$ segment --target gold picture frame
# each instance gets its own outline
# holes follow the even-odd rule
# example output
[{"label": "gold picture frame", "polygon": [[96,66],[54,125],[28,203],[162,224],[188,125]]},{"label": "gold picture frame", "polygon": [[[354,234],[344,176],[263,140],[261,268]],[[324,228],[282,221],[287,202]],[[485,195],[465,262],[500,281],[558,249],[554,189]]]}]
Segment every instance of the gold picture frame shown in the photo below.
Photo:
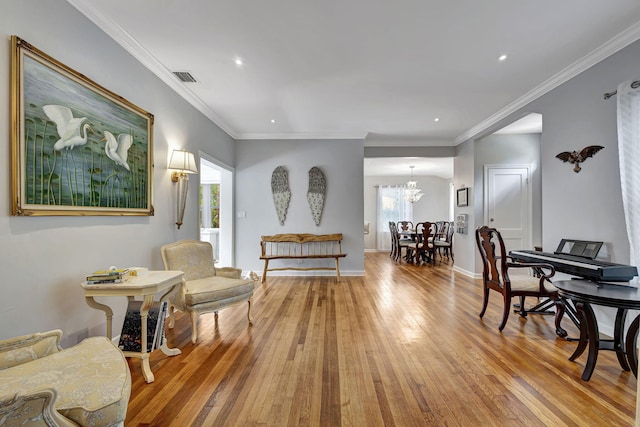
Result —
[{"label": "gold picture frame", "polygon": [[49,56],[17,36],[11,36],[11,177],[12,181],[11,202],[12,216],[83,215],[153,216],[153,115],[138,107]]}]

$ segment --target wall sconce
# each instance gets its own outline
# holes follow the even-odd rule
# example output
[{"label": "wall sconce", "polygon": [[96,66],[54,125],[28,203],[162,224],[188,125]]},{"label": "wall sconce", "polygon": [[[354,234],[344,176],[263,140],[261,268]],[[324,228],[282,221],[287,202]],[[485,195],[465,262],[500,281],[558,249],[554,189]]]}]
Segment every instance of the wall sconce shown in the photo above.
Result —
[{"label": "wall sconce", "polygon": [[188,189],[188,174],[198,172],[195,160],[194,154],[183,150],[173,150],[169,163],[168,169],[176,170],[172,173],[171,178],[172,182],[177,183],[177,219],[176,224],[179,230],[180,229],[183,219]]}]

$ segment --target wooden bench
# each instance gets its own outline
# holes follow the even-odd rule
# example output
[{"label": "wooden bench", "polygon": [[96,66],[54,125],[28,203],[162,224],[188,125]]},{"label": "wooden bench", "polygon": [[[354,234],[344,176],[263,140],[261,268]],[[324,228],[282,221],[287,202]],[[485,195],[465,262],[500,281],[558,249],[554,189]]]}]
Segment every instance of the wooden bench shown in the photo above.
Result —
[{"label": "wooden bench", "polygon": [[[268,271],[288,270],[298,270],[302,271],[315,270],[335,270],[338,282],[340,281],[339,258],[345,257],[348,254],[343,253],[341,248],[342,234],[338,233],[336,234],[325,234],[321,235],[313,234],[279,234],[261,237],[261,259],[265,261],[262,279],[262,283],[265,283]],[[269,268],[269,261],[277,259],[328,259],[331,258],[335,259],[335,268],[331,267],[287,267]]]}]

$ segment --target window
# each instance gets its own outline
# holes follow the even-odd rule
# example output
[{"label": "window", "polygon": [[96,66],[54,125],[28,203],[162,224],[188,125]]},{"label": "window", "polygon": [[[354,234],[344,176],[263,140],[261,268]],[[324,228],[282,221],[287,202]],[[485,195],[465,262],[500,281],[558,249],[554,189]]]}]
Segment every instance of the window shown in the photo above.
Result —
[{"label": "window", "polygon": [[413,214],[412,209],[412,204],[403,198],[405,186],[380,186],[378,190],[378,228],[382,231],[389,231],[388,225],[389,221],[397,222],[403,220],[408,220],[412,221]]},{"label": "window", "polygon": [[403,220],[413,221],[413,213],[412,209],[413,205],[404,198],[404,194],[405,186],[379,186],[377,200],[377,249],[390,249],[389,221],[397,222]]},{"label": "window", "polygon": [[220,228],[220,184],[204,184],[200,186],[200,228],[211,228],[215,229]]}]

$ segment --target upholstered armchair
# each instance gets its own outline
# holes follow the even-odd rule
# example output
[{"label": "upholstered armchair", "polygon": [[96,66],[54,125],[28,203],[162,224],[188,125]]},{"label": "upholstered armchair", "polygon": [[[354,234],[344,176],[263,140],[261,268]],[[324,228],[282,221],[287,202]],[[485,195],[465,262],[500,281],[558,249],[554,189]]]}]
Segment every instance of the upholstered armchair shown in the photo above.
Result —
[{"label": "upholstered armchair", "polygon": [[59,343],[63,331],[54,330],[47,332],[21,336],[0,341],[0,426],[123,426],[131,390],[131,379],[128,364],[121,351],[107,337],[91,337],[68,349],[62,349]]},{"label": "upholstered armchair", "polygon": [[240,269],[229,267],[216,268],[211,243],[194,240],[182,240],[177,242],[162,246],[161,253],[165,269],[183,271],[184,277],[181,287],[170,299],[169,310],[170,321],[168,326],[173,329],[174,323],[174,308],[190,315],[192,330],[191,341],[195,344],[197,340],[197,328],[198,316],[203,313],[214,312],[217,319],[219,310],[233,304],[247,302],[248,306],[247,317],[250,325],[252,324],[251,311],[252,298],[255,284],[253,278],[242,279]]}]

